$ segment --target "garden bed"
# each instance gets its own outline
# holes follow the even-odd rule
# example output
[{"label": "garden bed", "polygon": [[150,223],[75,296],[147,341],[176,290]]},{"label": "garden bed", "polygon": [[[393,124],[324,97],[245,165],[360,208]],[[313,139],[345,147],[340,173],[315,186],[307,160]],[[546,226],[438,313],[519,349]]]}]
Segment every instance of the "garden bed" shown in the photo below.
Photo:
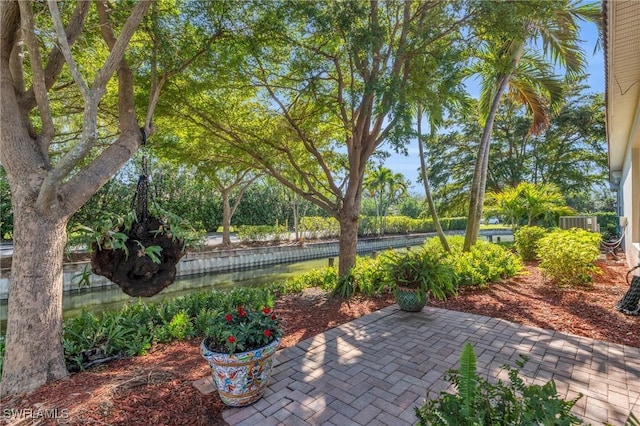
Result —
[{"label": "garden bed", "polygon": [[[157,345],[145,356],[121,360],[84,372],[72,375],[69,380],[44,386],[28,396],[12,400],[4,399],[0,403],[3,408],[28,409],[58,409],[69,416],[64,424],[101,425],[223,425],[221,413],[224,408],[217,395],[201,395],[191,384],[209,374],[208,367],[199,352],[200,338],[183,342]],[[431,306],[491,316],[528,325],[565,332],[616,343],[640,347],[639,318],[624,315],[614,309],[614,305],[624,294],[628,288],[625,278],[627,268],[625,262],[608,260],[597,262],[603,273],[595,276],[593,285],[589,288],[557,288],[546,283],[535,263],[527,263],[523,274],[496,284],[485,290],[469,289],[461,291],[459,297],[440,302],[430,301]],[[277,300],[276,309],[283,318],[285,328],[284,347],[291,346],[304,339],[393,303],[393,298],[389,295],[378,297],[358,297],[347,303],[317,289],[309,289],[298,295],[286,295]]]}]

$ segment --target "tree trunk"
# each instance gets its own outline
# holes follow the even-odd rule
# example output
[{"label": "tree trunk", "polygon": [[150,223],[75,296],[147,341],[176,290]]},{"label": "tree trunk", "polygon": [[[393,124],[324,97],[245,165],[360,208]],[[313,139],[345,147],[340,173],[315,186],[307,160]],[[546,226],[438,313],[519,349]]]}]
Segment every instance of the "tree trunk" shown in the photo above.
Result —
[{"label": "tree trunk", "polygon": [[221,190],[221,193],[223,201],[223,213],[222,224],[223,228],[222,245],[228,246],[231,244],[230,235],[231,210],[230,201],[230,190]]},{"label": "tree trunk", "polygon": [[294,191],[293,193],[292,208],[294,224],[292,225],[294,226],[295,238],[296,241],[300,241],[301,236],[299,230],[299,218],[298,213],[299,215],[298,208],[297,195]]},{"label": "tree trunk", "polygon": [[[424,155],[424,148],[422,138],[422,128],[421,124],[422,114],[422,106],[418,105],[418,112],[417,126],[418,134],[418,142],[420,161],[420,170],[426,197],[429,209],[436,231],[438,237],[445,251],[450,254],[451,250],[443,230],[441,226],[433,198],[428,177]],[[435,126],[432,124],[430,129],[431,133],[431,137],[435,137]]]},{"label": "tree trunk", "polygon": [[68,374],[65,364],[62,337],[63,254],[66,243],[66,229],[67,217],[60,217],[53,211],[42,213],[34,208],[35,196],[26,200],[18,194],[13,194],[12,201],[14,212],[21,212],[14,216],[14,250],[8,304],[8,316],[6,340],[6,347],[0,391],[0,395],[16,394],[31,391],[48,382],[66,378]]},{"label": "tree trunk", "polygon": [[339,277],[345,277],[355,264],[357,252],[357,242],[358,216],[352,214],[348,211],[345,208],[341,213],[339,220],[340,227],[339,248],[339,266],[338,273]]},{"label": "tree trunk", "polygon": [[488,169],[488,164],[491,135],[495,118],[502,95],[509,83],[509,74],[502,79],[494,98],[486,121],[481,139],[471,187],[469,211],[463,251],[469,251],[477,240],[482,214]]}]

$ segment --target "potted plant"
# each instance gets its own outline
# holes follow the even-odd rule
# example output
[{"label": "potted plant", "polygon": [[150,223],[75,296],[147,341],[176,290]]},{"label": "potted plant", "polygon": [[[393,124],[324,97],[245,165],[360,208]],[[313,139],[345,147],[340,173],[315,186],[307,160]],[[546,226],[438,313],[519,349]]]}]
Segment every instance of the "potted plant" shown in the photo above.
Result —
[{"label": "potted plant", "polygon": [[256,308],[240,305],[229,310],[216,313],[209,319],[206,335],[201,344],[202,355],[208,361],[212,371],[213,382],[223,402],[227,405],[236,407],[248,405],[260,399],[269,380],[274,355],[280,344],[280,339],[283,333],[278,316],[267,306]]},{"label": "potted plant", "polygon": [[424,248],[402,252],[394,251],[388,252],[382,262],[383,269],[394,291],[396,301],[402,310],[414,312],[422,310],[428,301],[429,294],[438,299],[444,300],[447,295],[456,293],[456,276],[451,266],[445,261],[442,253],[429,251]]}]

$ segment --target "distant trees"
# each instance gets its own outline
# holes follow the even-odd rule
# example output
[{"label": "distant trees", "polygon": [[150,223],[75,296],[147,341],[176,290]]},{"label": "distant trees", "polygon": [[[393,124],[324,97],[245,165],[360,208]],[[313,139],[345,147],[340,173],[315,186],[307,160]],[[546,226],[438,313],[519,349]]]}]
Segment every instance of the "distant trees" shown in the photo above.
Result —
[{"label": "distant trees", "polygon": [[[504,99],[495,120],[487,177],[487,190],[496,193],[514,187],[523,182],[538,184],[553,184],[558,187],[570,206],[579,211],[598,210],[603,203],[596,200],[604,189],[607,166],[604,120],[604,103],[602,95],[581,93],[582,87],[575,85],[567,90],[568,97],[563,105],[550,119],[549,128],[537,135],[530,134],[531,121],[523,107]],[[432,160],[430,177],[439,207],[444,215],[453,216],[460,215],[466,206],[472,170],[467,166],[473,161],[477,145],[475,135],[482,131],[475,120],[462,121],[462,127],[438,136],[426,146]]]},{"label": "distant trees", "polygon": [[400,173],[395,173],[383,166],[379,166],[376,168],[368,171],[364,180],[364,187],[373,201],[376,212],[376,217],[380,218],[379,229],[380,236],[384,234],[385,222],[390,206],[396,204],[407,191],[408,184],[404,176]]}]

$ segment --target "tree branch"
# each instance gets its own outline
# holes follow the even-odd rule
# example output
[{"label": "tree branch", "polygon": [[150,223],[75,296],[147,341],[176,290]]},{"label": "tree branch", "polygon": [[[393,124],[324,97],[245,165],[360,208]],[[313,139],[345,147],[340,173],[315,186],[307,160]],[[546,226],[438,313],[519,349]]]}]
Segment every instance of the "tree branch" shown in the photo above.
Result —
[{"label": "tree branch", "polygon": [[[138,3],[124,25],[123,31],[114,44],[109,57],[96,76],[92,88],[88,88],[79,71],[70,50],[70,46],[65,34],[56,0],[48,0],[49,7],[58,39],[59,47],[84,98],[83,127],[81,142],[76,145],[61,159],[56,168],[50,171],[44,180],[36,203],[39,209],[45,210],[51,207],[55,200],[56,189],[61,183],[90,151],[97,140],[97,122],[98,104],[106,92],[106,86],[115,69],[115,65],[121,65],[119,72],[119,113],[121,138],[128,147],[132,140],[139,141],[141,137],[135,117],[133,98],[133,76],[123,60],[124,51],[129,41],[151,3],[145,0]],[[101,175],[91,176],[92,181],[104,183],[125,162],[111,161],[106,157],[107,164],[103,165],[92,163],[89,169],[110,173],[106,176]],[[76,194],[65,191],[68,197],[67,203],[79,208],[82,204],[77,205],[77,200],[83,199],[86,194],[84,190],[78,190]],[[110,26],[100,25],[104,33],[111,30]],[[104,3],[98,3],[98,9],[104,7]],[[130,149],[126,149],[130,157],[132,153]],[[112,151],[108,148],[105,152]]]},{"label": "tree branch", "polygon": [[54,27],[56,31],[58,43],[58,46],[69,68],[73,78],[81,92],[85,100],[85,104],[89,100],[90,96],[89,89],[82,77],[79,71],[70,49],[70,45],[62,22],[60,12],[56,0],[48,0],[49,9],[52,17]]},{"label": "tree branch", "polygon": [[40,51],[35,35],[34,20],[33,15],[32,2],[27,0],[20,0],[19,4],[23,34],[29,52],[34,92],[42,124],[42,131],[39,143],[43,154],[48,165],[49,162],[47,149],[55,135],[55,131],[45,83],[45,78],[41,60]]},{"label": "tree branch", "polygon": [[25,85],[24,80],[22,63],[24,54],[22,50],[22,43],[19,41],[21,32],[20,28],[17,31],[16,38],[17,42],[15,42],[11,48],[11,55],[9,61],[9,66],[15,93],[21,97],[25,90]]},{"label": "tree branch", "polygon": [[[111,52],[104,65],[98,72],[92,87],[95,91],[103,90],[109,80],[115,71],[120,65],[127,47],[131,39],[142,19],[152,4],[150,0],[141,0],[136,5],[125,23],[119,36],[111,46],[109,39],[104,39],[109,45]],[[106,0],[97,0],[98,10],[101,8],[106,11]],[[105,31],[113,33],[110,26],[107,28],[102,28],[103,37],[105,37]],[[101,27],[105,26],[101,18]],[[51,2],[55,0],[47,0]]]},{"label": "tree branch", "polygon": [[[81,32],[85,20],[91,3],[88,1],[77,1],[74,13],[71,18],[65,32],[69,45],[73,45]],[[45,84],[48,91],[56,81],[62,69],[65,62],[64,56],[57,44],[52,49],[48,57],[46,66],[44,70],[45,78]],[[24,95],[21,101],[22,108],[26,111],[31,110],[36,104],[35,96],[32,87]]]},{"label": "tree branch", "polygon": [[[118,69],[118,113],[119,127],[121,131],[132,131],[139,128],[138,120],[135,114],[135,104],[133,82],[133,74],[124,57],[124,50],[120,56],[120,61]],[[109,20],[106,4],[106,1],[98,0],[97,6],[100,23],[100,27],[103,38],[111,51],[110,57],[112,57],[118,43]],[[149,4],[146,1],[141,3]],[[98,81],[98,77],[96,77],[96,82]]]}]

